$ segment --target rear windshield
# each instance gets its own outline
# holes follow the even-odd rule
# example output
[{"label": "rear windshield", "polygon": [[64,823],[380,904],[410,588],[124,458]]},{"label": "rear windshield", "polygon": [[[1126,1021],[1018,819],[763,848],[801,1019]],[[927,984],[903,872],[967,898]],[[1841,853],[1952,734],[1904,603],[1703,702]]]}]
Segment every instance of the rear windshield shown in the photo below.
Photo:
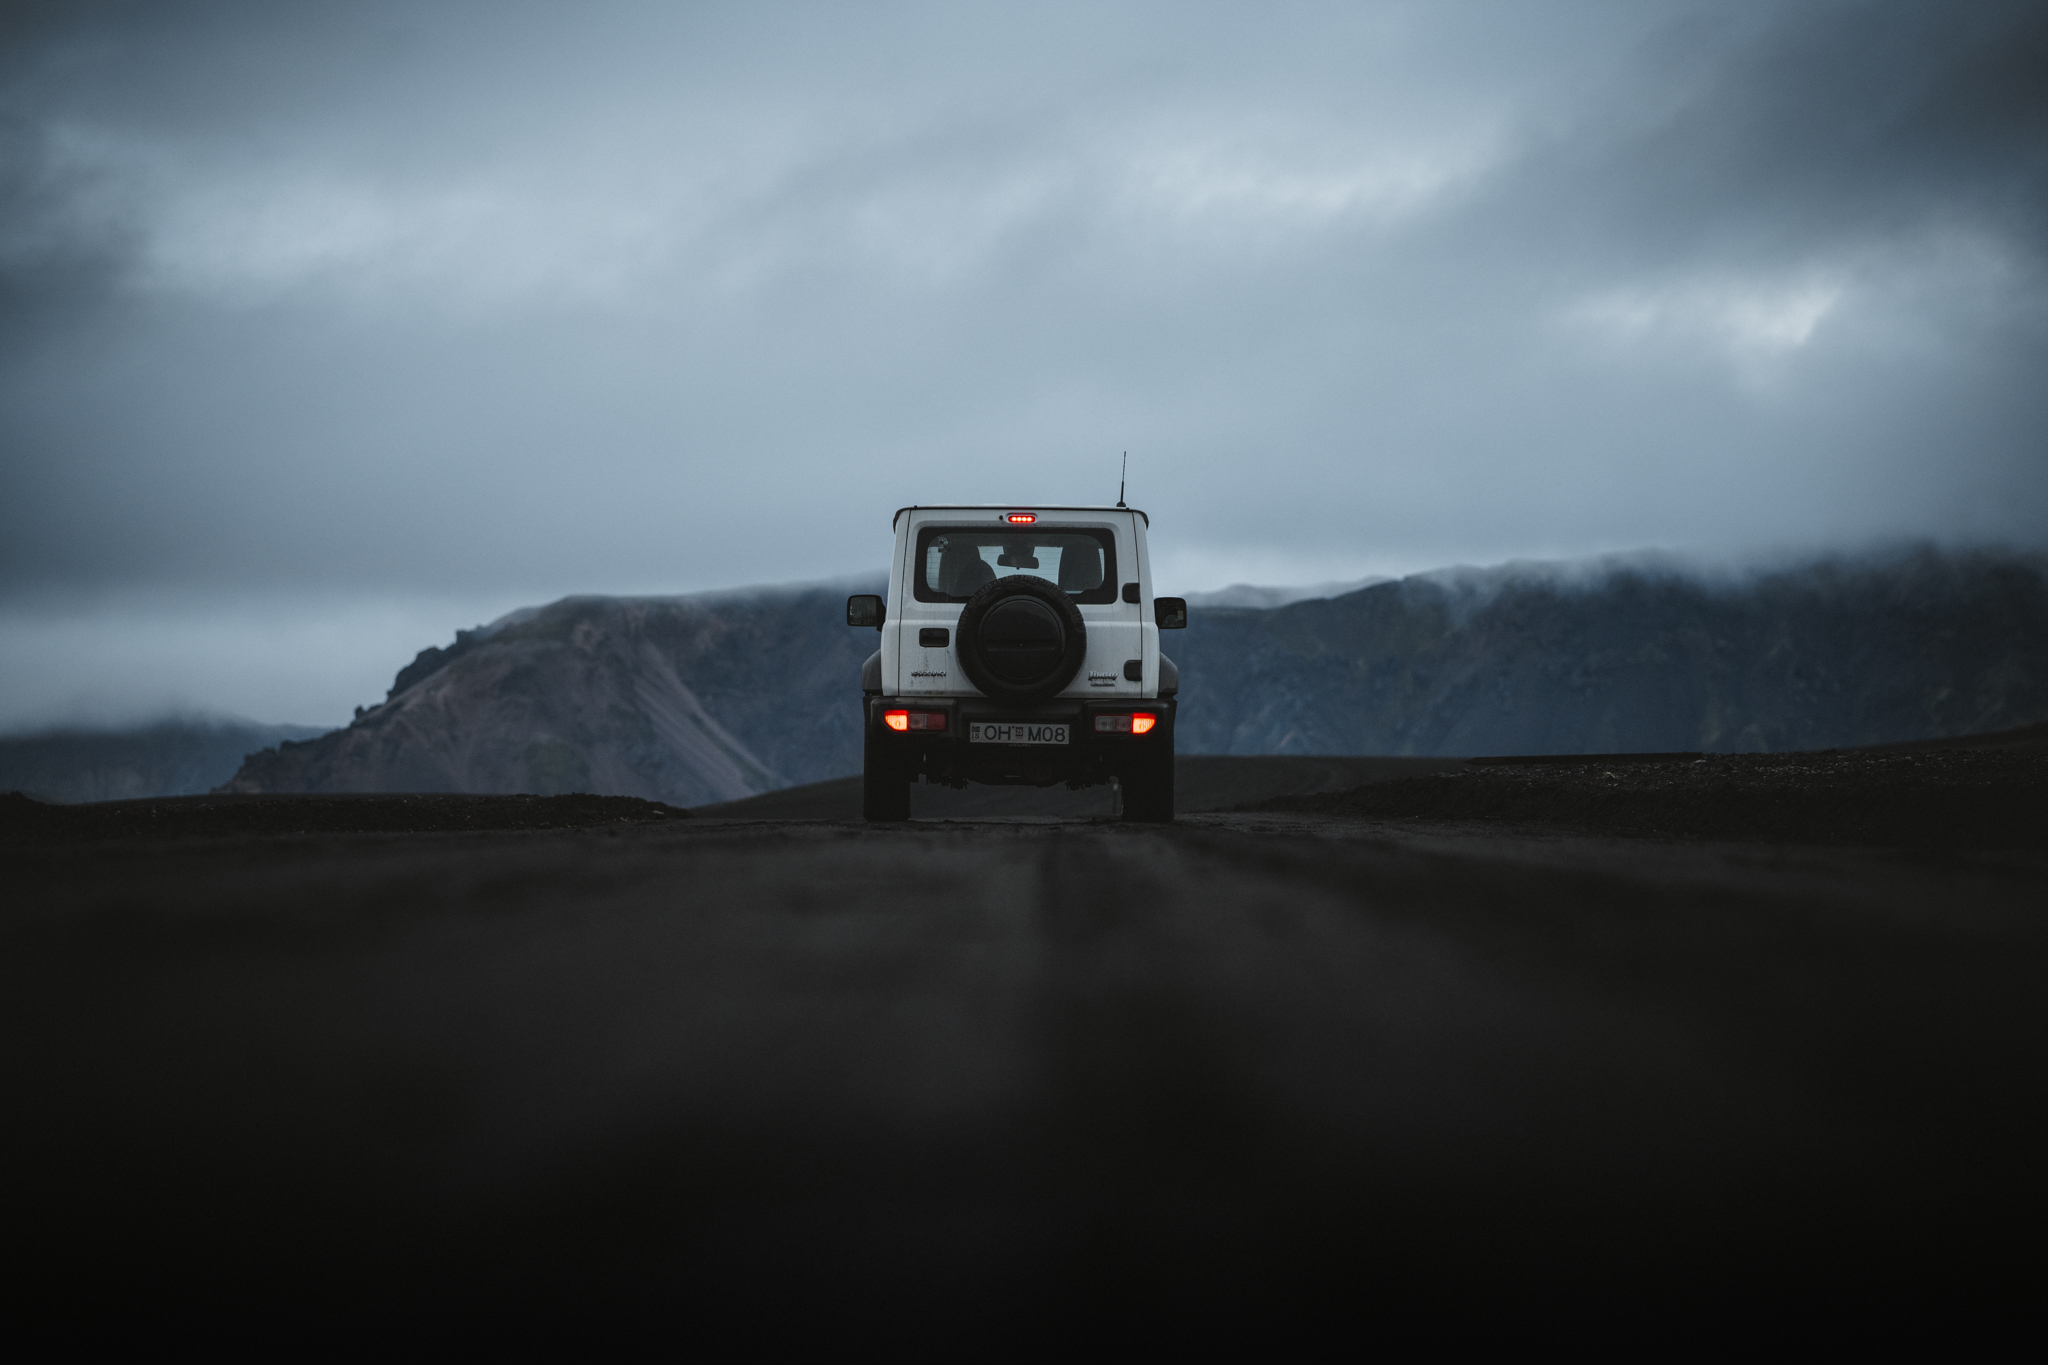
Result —
[{"label": "rear windshield", "polygon": [[915,600],[927,602],[965,602],[978,587],[997,578],[1021,574],[1039,577],[1064,589],[1077,604],[1105,604],[1118,600],[1113,531],[1105,529],[1055,527],[1035,530],[1015,528],[930,526],[920,529],[916,547]]}]

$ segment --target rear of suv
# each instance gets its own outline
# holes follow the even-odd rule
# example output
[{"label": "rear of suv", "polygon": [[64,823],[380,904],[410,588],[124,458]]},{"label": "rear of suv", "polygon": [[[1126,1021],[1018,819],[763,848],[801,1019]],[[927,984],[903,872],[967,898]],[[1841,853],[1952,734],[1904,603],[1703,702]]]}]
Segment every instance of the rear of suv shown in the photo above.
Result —
[{"label": "rear of suv", "polygon": [[863,666],[863,813],[868,820],[906,820],[912,782],[1089,787],[1113,782],[1120,790],[1124,819],[1163,822],[1173,820],[1174,728],[1179,672],[1159,648],[1159,630],[1186,626],[1185,602],[1152,596],[1146,513],[1123,507],[935,506],[898,511],[888,593],[848,598],[847,624],[880,630],[882,647]]}]

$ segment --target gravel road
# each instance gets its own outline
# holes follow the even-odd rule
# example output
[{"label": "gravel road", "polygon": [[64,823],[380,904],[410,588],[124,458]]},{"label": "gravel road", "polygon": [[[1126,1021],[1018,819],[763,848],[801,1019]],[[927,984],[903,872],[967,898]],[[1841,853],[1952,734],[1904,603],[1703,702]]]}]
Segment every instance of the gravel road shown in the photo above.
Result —
[{"label": "gravel road", "polygon": [[898,1316],[927,1327],[1003,1321],[1015,1341],[1069,1319],[1193,1322],[1540,1311],[1609,1325],[1675,1299],[1723,1324],[1772,1309],[1887,1315],[2033,1292],[2033,1263],[2003,1250],[2039,1225],[2038,1155],[2048,1131],[2048,855],[1609,839],[1483,825],[1276,812],[1194,815],[1167,829],[1025,819],[868,825],[683,819],[502,832],[292,834],[16,844],[5,856],[5,1075],[20,1182],[11,1223],[60,1288],[241,1314],[257,1303],[478,1309],[501,1321],[649,1310],[690,1320],[765,1313],[785,1331]]}]

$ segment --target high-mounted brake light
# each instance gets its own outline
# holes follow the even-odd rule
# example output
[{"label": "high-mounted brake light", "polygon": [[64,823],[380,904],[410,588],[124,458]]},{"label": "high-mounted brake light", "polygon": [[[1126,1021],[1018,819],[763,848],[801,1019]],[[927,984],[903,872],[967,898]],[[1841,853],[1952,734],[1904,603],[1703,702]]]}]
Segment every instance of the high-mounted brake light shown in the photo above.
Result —
[{"label": "high-mounted brake light", "polygon": [[1005,519],[1008,523],[1022,525],[1035,523],[1036,515],[1032,513],[1013,513],[1007,515]]},{"label": "high-mounted brake light", "polygon": [[889,710],[884,713],[884,722],[890,729],[898,731],[943,731],[947,729],[947,715],[943,712],[915,712],[904,710]]}]

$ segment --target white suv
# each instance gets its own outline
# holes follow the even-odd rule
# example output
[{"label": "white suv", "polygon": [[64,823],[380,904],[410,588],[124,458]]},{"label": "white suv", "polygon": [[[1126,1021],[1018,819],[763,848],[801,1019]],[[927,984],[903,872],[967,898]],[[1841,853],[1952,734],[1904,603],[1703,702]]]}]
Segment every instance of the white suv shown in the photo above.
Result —
[{"label": "white suv", "polygon": [[909,814],[909,785],[920,775],[932,782],[1082,787],[1117,782],[1126,820],[1172,821],[1177,668],[1159,649],[1159,630],[1186,626],[1185,601],[1153,596],[1147,544],[1148,517],[1141,511],[1119,507],[932,506],[898,510],[887,597],[860,595],[847,599],[847,624],[881,631],[881,648],[864,664],[864,817],[900,821]]}]

